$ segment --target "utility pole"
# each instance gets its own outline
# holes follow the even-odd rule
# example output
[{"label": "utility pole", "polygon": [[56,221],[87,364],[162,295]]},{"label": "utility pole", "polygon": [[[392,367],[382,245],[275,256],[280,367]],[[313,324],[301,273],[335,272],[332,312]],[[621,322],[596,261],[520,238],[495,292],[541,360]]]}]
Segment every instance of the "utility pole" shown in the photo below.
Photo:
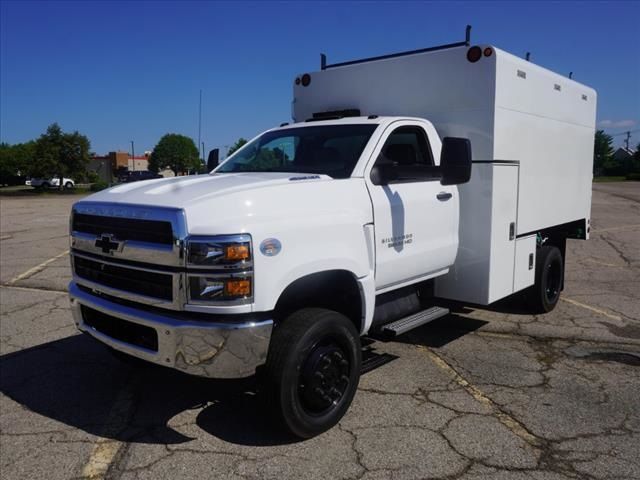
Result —
[{"label": "utility pole", "polygon": [[631,132],[629,131],[626,132],[626,137],[624,141],[625,143],[626,150],[629,151],[629,143],[631,135]]},{"label": "utility pole", "polygon": [[131,139],[132,157],[132,164],[134,172],[136,170],[135,165],[135,156],[134,145],[134,141],[132,140]]},{"label": "utility pole", "polygon": [[[199,112],[198,133],[198,145],[200,148],[201,142],[201,130],[202,110],[202,89],[200,89],[199,98]],[[202,158],[204,158],[204,151],[202,151],[201,159]]]}]

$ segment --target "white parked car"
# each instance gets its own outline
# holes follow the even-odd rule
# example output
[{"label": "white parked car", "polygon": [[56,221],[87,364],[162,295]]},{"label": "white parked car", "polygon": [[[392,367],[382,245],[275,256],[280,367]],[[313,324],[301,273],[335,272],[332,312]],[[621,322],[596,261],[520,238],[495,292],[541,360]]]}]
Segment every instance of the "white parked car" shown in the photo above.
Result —
[{"label": "white parked car", "polygon": [[[51,178],[33,178],[25,182],[26,185],[29,185],[35,188],[58,188],[60,184],[60,180],[59,177]],[[75,187],[75,180],[68,178],[63,178],[63,185],[65,189],[71,189]]]}]

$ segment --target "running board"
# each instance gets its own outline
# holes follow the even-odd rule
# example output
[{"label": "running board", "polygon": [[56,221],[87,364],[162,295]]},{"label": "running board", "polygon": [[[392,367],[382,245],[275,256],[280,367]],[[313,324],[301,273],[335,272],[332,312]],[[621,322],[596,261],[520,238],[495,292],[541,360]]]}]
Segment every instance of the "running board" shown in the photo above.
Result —
[{"label": "running board", "polygon": [[382,331],[385,334],[391,336],[398,336],[406,332],[430,322],[446,315],[449,313],[449,309],[435,306],[412,315],[403,318],[383,326]]}]

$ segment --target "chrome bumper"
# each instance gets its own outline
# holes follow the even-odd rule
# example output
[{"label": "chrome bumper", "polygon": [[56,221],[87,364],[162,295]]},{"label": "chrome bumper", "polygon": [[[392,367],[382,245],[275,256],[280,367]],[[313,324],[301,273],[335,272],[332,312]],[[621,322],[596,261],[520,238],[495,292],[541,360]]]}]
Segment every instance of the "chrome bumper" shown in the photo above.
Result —
[{"label": "chrome bumper", "polygon": [[[100,341],[115,349],[147,361],[179,370],[192,375],[219,378],[240,378],[255,374],[255,368],[265,363],[273,324],[272,320],[241,323],[213,323],[179,319],[174,315],[164,315],[122,305],[90,294],[78,288],[75,282],[70,282],[69,289],[72,313],[78,329],[91,335]],[[154,351],[118,340],[98,331],[85,323],[81,309],[82,305],[108,315],[152,328],[156,331],[158,340],[158,350]]]}]

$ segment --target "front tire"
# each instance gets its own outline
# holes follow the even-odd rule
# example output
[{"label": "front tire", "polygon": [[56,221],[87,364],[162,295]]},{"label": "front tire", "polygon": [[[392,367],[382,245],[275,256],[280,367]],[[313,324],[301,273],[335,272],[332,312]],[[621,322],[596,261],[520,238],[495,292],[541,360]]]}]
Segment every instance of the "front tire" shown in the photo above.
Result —
[{"label": "front tire", "polygon": [[359,334],[351,321],[339,312],[317,308],[307,308],[295,312],[274,330],[264,372],[265,390],[267,401],[273,413],[290,432],[301,438],[310,438],[331,428],[341,419],[348,409],[356,392],[360,376],[361,358],[361,348]]},{"label": "front tire", "polygon": [[528,298],[530,306],[534,313],[547,313],[553,310],[556,306],[559,300],[564,280],[564,268],[562,255],[560,251],[557,247],[548,245],[539,248],[537,252],[535,283],[528,292]]}]

